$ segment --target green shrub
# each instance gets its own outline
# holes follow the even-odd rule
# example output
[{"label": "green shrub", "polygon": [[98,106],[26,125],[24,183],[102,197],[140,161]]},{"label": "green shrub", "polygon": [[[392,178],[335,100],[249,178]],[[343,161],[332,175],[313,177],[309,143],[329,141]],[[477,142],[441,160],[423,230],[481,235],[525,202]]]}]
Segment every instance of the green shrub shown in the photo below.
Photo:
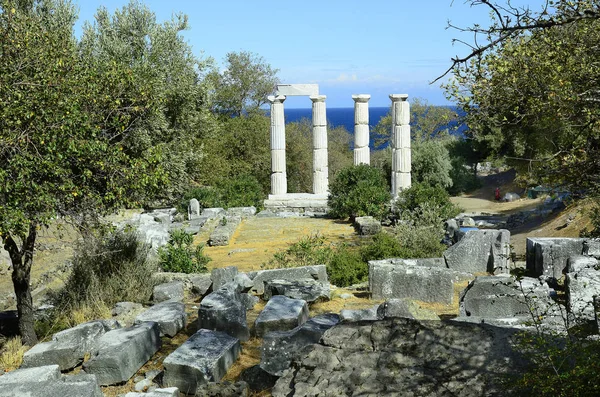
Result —
[{"label": "green shrub", "polygon": [[401,257],[404,253],[402,246],[397,238],[392,234],[385,232],[380,232],[373,236],[372,242],[362,245],[360,249],[361,258],[365,263],[371,260],[379,260],[388,258]]},{"label": "green shrub", "polygon": [[276,252],[272,259],[262,265],[263,268],[270,269],[309,266],[328,263],[332,254],[333,249],[331,245],[326,243],[325,238],[320,235],[317,234],[304,237],[297,242],[290,244],[286,250]]},{"label": "green shrub", "polygon": [[361,255],[356,249],[352,249],[346,246],[342,246],[335,250],[326,267],[329,279],[331,283],[337,286],[344,287],[359,283],[367,280],[368,274],[368,264],[362,260]]},{"label": "green shrub", "polygon": [[263,191],[263,187],[255,177],[250,175],[240,175],[230,179],[225,179],[219,182],[217,186],[224,208],[254,206],[258,209],[262,208],[264,198]]},{"label": "green shrub", "polygon": [[155,282],[151,275],[156,271],[156,265],[149,259],[148,254],[150,249],[149,245],[139,242],[135,232],[119,230],[112,232],[103,232],[99,236],[87,235],[76,247],[73,259],[72,271],[63,288],[49,296],[56,309],[57,313],[70,313],[85,307],[103,309],[111,306],[120,301],[130,301],[144,303],[150,299]]},{"label": "green shrub", "polygon": [[390,189],[382,173],[379,169],[366,165],[362,164],[357,166],[353,166],[343,169],[336,175],[334,180],[330,185],[330,193],[328,201],[331,216],[339,218],[348,218],[353,219],[360,216],[372,216],[378,219],[384,218],[388,212],[388,205],[390,201]]},{"label": "green shrub", "polygon": [[196,198],[199,202],[201,208],[209,208],[222,207],[225,205],[222,201],[221,194],[218,189],[208,186],[203,186],[199,187],[194,187],[185,192],[183,198],[178,202],[177,209],[179,213],[187,214],[189,202],[192,198]]},{"label": "green shrub", "polygon": [[459,214],[462,210],[450,201],[449,195],[445,189],[439,186],[434,186],[417,183],[401,192],[396,202],[396,207],[401,216],[404,211],[413,211],[426,204],[429,208],[428,216],[432,211],[436,210],[440,218],[442,218],[442,222]]},{"label": "green shrub", "polygon": [[193,248],[193,235],[181,229],[170,232],[170,238],[168,243],[165,247],[161,247],[158,252],[161,268],[167,272],[193,273],[208,272],[206,265],[211,259],[203,253],[203,245],[199,245]]}]

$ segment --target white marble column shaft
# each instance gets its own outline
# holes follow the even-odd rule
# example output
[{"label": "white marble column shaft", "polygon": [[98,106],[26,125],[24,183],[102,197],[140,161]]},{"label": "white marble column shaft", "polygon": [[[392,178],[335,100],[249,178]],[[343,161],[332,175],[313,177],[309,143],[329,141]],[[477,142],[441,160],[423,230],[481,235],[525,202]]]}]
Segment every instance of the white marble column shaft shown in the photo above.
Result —
[{"label": "white marble column shaft", "polygon": [[354,116],[355,121],[354,132],[354,165],[365,164],[370,165],[370,151],[369,144],[370,140],[369,125],[369,111],[368,102],[370,98],[370,95],[364,94],[352,95],[352,99],[354,100]]},{"label": "white marble column shaft", "polygon": [[313,142],[313,194],[326,194],[328,191],[328,154],[327,131],[326,106],[325,102],[326,96],[323,95],[310,96],[312,103]]},{"label": "white marble column shaft", "polygon": [[269,96],[268,99],[271,105],[271,110],[270,114],[271,118],[270,134],[271,144],[271,162],[272,166],[271,183],[271,195],[282,195],[287,193],[286,157],[285,150],[285,123],[283,102],[285,101],[286,97],[282,95],[278,96]]},{"label": "white marble column shaft", "polygon": [[392,198],[397,198],[399,192],[411,186],[411,163],[410,118],[410,107],[407,94],[391,94],[390,98],[392,102],[392,137],[391,141],[392,147],[392,174],[391,178],[392,192]]}]

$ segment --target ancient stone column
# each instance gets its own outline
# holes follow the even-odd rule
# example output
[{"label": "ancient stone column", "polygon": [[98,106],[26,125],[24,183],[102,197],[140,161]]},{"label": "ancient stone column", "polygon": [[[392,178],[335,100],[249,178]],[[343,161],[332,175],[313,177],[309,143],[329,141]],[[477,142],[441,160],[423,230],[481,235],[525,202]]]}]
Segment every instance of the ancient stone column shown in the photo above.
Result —
[{"label": "ancient stone column", "polygon": [[391,94],[390,98],[392,102],[392,129],[391,134],[392,138],[391,142],[392,148],[392,174],[391,178],[392,192],[392,198],[397,198],[399,192],[411,186],[411,155],[410,112],[410,108],[407,94]]},{"label": "ancient stone column", "polygon": [[313,194],[326,194],[328,191],[328,151],[327,128],[325,95],[315,95],[310,97],[312,104],[313,141]]},{"label": "ancient stone column", "polygon": [[354,108],[354,125],[354,165],[365,164],[370,165],[370,150],[369,145],[370,141],[369,128],[369,113],[368,102],[370,98],[370,95],[364,94],[354,95],[352,97],[355,103]]},{"label": "ancient stone column", "polygon": [[287,97],[280,95],[278,96],[269,96],[268,99],[271,105],[271,124],[270,128],[271,150],[271,161],[272,165],[271,184],[271,195],[283,195],[287,193],[286,159],[285,148],[285,129],[284,108],[283,103]]}]

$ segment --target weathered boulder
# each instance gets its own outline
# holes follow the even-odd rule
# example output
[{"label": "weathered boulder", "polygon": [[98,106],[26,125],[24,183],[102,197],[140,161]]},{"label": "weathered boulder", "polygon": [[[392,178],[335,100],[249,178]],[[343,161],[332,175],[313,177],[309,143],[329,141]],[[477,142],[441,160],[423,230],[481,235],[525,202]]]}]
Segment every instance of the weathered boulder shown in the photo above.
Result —
[{"label": "weathered boulder", "polygon": [[478,318],[487,319],[522,318],[531,320],[533,317],[540,318],[546,315],[549,309],[554,303],[551,297],[553,291],[545,284],[536,279],[526,277],[518,280],[508,275],[501,275],[497,276],[481,276],[472,281],[461,294],[460,303],[460,316],[465,317],[473,316]]},{"label": "weathered boulder", "polygon": [[261,353],[261,360],[260,367],[267,372],[273,375],[281,376],[284,370],[289,368],[291,362],[302,348],[310,344],[317,343],[325,331],[337,324],[340,320],[339,316],[335,314],[324,314],[312,318],[303,324],[289,331],[276,331],[267,333],[264,337]]},{"label": "weathered boulder", "polygon": [[160,332],[157,322],[147,322],[127,328],[113,330],[106,333],[97,340],[97,349],[93,353],[92,358],[83,365],[84,372],[96,375],[98,385],[110,385],[125,382],[135,374],[161,346]]},{"label": "weathered boulder", "polygon": [[227,285],[207,295],[201,302],[198,312],[198,328],[224,332],[240,340],[245,341],[249,339],[249,331],[246,320],[246,306],[240,293],[234,288],[228,288]]},{"label": "weathered boulder", "polygon": [[102,397],[103,394],[96,381],[94,375],[84,375],[62,376],[57,365],[46,366],[16,370],[0,376],[0,397],[13,397],[18,396],[41,397]]},{"label": "weathered boulder", "polygon": [[373,307],[364,309],[344,309],[340,311],[340,322],[349,322],[368,321],[379,320],[383,318],[378,314],[379,305],[374,305]]},{"label": "weathered boulder", "polygon": [[97,340],[101,336],[112,329],[111,324],[103,321],[93,321],[56,333],[50,342],[38,343],[24,354],[22,368],[45,366],[55,364],[59,365],[60,370],[65,371],[73,368],[82,362],[85,355],[95,349]]},{"label": "weathered boulder", "polygon": [[143,393],[141,392],[132,392],[126,393],[124,397],[179,397],[180,393],[178,388],[174,387],[167,388],[157,388],[152,391]]},{"label": "weathered boulder", "polygon": [[187,325],[187,316],[185,310],[185,306],[183,303],[174,301],[165,301],[151,307],[136,317],[135,324],[143,323],[149,321],[157,322],[161,336],[165,335],[170,337],[174,336]]},{"label": "weathered boulder", "polygon": [[378,319],[399,318],[407,318],[419,320],[440,320],[439,316],[434,312],[423,308],[415,302],[411,300],[401,299],[388,299],[377,308],[377,315]]},{"label": "weathered boulder", "polygon": [[572,313],[577,321],[582,321],[595,320],[594,296],[600,295],[600,271],[593,267],[588,267],[575,272],[566,274],[565,283],[568,310]]},{"label": "weathered boulder", "polygon": [[309,315],[307,302],[303,300],[293,299],[280,295],[276,295],[270,299],[263,310],[256,319],[254,329],[257,336],[262,336],[269,332],[290,330],[307,321]]},{"label": "weathered boulder", "polygon": [[259,392],[270,389],[274,386],[276,382],[279,377],[272,375],[266,371],[261,368],[260,365],[256,365],[243,370],[239,379],[247,384],[250,391],[255,392]]},{"label": "weathered boulder", "polygon": [[222,268],[216,268],[212,270],[211,275],[212,283],[213,287],[213,291],[220,289],[224,285],[230,282],[234,281],[235,277],[238,275],[238,271],[237,267],[233,266],[230,266]]},{"label": "weathered boulder", "polygon": [[222,332],[217,332],[204,329],[200,329],[165,359],[163,363],[165,370],[163,380],[164,385],[177,387],[180,392],[187,394],[195,394],[199,385],[209,382],[218,382],[236,360],[241,351],[240,341]]},{"label": "weathered boulder", "polygon": [[357,231],[359,235],[364,236],[374,235],[378,233],[382,230],[381,222],[377,220],[371,216],[365,216],[363,217],[359,217],[355,218],[354,224]]},{"label": "weathered boulder", "polygon": [[265,288],[263,296],[263,300],[268,300],[275,295],[283,295],[293,299],[301,299],[310,303],[318,301],[325,301],[330,299],[330,283],[322,283],[311,278],[312,279],[294,280],[271,280],[265,282]]},{"label": "weathered boulder", "polygon": [[512,349],[514,331],[483,325],[437,321],[423,322],[407,319],[396,319],[370,322],[340,324],[326,331],[319,343],[305,347],[299,359],[293,364],[294,368],[285,372],[272,390],[273,397],[318,396],[504,396],[506,391],[502,381],[506,375],[519,374],[526,361]]},{"label": "weathered boulder", "polygon": [[212,279],[210,274],[206,273],[207,274],[194,274],[190,279],[191,288],[191,292],[197,295],[203,296],[210,292],[211,287],[213,283]]},{"label": "weathered boulder", "polygon": [[328,278],[325,265],[316,265],[310,266],[292,268],[276,269],[264,270],[253,272],[249,272],[248,275],[254,283],[253,290],[261,296],[264,292],[264,282],[272,280],[298,280],[311,278],[324,283],[328,283]]},{"label": "weathered boulder", "polygon": [[172,281],[172,282],[160,284],[155,286],[154,288],[152,297],[154,302],[158,303],[169,300],[183,301],[184,297],[184,283],[181,281]]},{"label": "weathered boulder", "polygon": [[439,267],[417,266],[403,262],[397,265],[391,264],[387,261],[369,261],[369,286],[373,299],[405,298],[429,302],[437,302],[451,304],[454,297],[454,283],[472,277],[470,274]]},{"label": "weathered boulder", "polygon": [[229,382],[209,382],[198,386],[195,396],[200,397],[248,397],[248,385],[242,381],[233,383]]},{"label": "weathered boulder", "polygon": [[541,276],[548,278],[560,279],[567,264],[568,258],[577,255],[582,255],[584,248],[584,239],[580,238],[527,238],[526,245],[526,268],[532,275]]},{"label": "weathered boulder", "polygon": [[509,269],[510,249],[510,232],[507,230],[472,230],[467,232],[458,242],[447,249],[444,253],[444,258],[449,269],[462,272],[477,273],[483,273],[485,272],[494,274],[503,273],[508,273]]}]

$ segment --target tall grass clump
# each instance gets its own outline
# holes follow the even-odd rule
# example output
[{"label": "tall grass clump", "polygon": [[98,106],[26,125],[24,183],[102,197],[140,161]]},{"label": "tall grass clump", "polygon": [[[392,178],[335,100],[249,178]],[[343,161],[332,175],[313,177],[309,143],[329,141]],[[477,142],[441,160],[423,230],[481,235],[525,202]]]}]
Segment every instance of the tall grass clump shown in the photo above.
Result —
[{"label": "tall grass clump", "polygon": [[193,248],[193,235],[181,229],[170,231],[170,237],[166,246],[160,248],[158,252],[160,265],[163,271],[169,272],[192,273],[208,272],[206,265],[212,259],[205,255],[203,251],[204,245],[198,245]]},{"label": "tall grass clump", "polygon": [[5,339],[0,350],[0,370],[5,371],[11,371],[19,368],[23,360],[23,356],[27,349],[23,344],[20,335],[13,338]]}]

